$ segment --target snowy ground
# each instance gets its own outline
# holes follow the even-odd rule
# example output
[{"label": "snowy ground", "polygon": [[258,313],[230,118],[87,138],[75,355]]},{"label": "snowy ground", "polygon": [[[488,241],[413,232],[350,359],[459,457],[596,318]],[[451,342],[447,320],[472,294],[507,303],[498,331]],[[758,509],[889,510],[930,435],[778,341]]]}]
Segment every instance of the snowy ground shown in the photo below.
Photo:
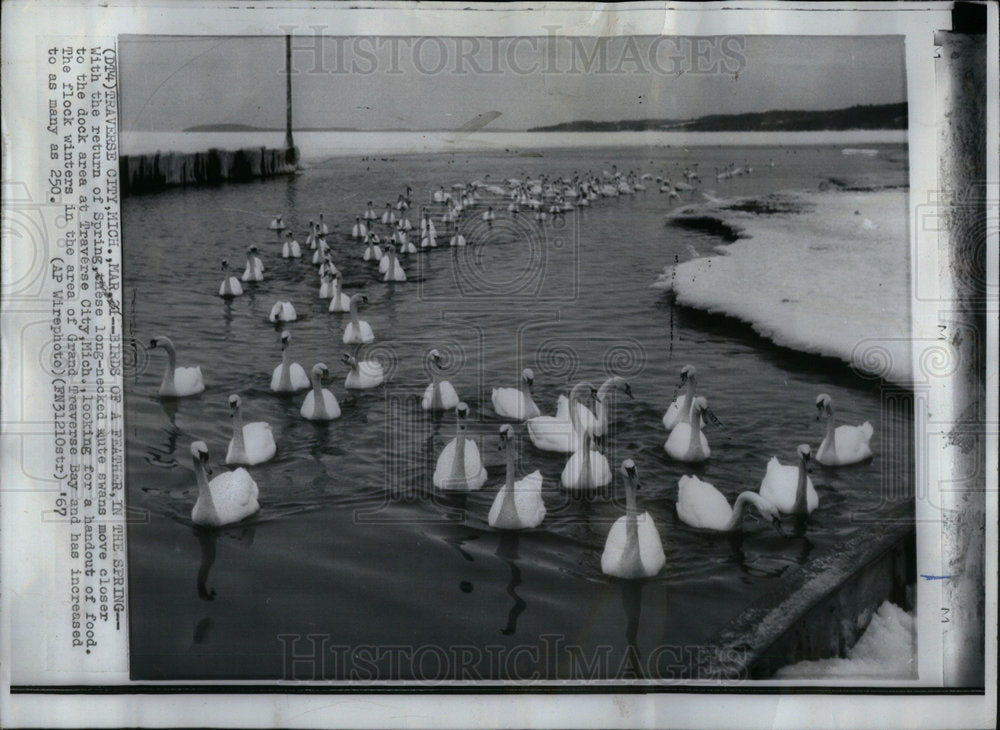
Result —
[{"label": "snowy ground", "polygon": [[916,678],[916,621],[914,615],[887,601],[878,608],[865,632],[853,647],[847,651],[847,657],[813,661],[805,661],[784,667],[775,674],[775,679],[864,678],[903,679]]},{"label": "snowy ground", "polygon": [[907,191],[898,189],[858,192],[836,190],[779,194],[758,199],[720,200],[714,198],[676,210],[670,216],[695,222],[716,221],[739,231],[741,239],[666,269],[654,286],[672,290],[680,304],[715,313],[722,313],[750,323],[758,333],[776,343],[796,350],[841,358],[860,371],[878,374],[901,385],[911,383],[910,250],[907,228]]}]

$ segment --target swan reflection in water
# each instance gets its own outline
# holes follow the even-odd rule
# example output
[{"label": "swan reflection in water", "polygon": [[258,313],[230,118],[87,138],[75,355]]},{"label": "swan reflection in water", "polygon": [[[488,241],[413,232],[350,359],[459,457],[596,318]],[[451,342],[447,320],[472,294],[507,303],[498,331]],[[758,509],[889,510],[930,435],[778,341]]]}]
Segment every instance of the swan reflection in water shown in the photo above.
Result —
[{"label": "swan reflection in water", "polygon": [[623,662],[621,678],[643,679],[644,675],[638,641],[638,631],[641,615],[642,593],[644,584],[644,580],[620,580],[622,603],[626,618],[626,629],[625,634],[627,667]]},{"label": "swan reflection in water", "polygon": [[216,595],[216,590],[208,586],[208,577],[216,558],[216,550],[218,538],[222,536],[244,547],[251,547],[254,541],[255,529],[253,525],[222,529],[193,525],[192,530],[199,543],[200,551],[200,562],[197,573],[197,591],[199,598],[204,601],[213,601]]},{"label": "swan reflection in water", "polygon": [[513,599],[513,603],[508,613],[507,622],[501,633],[506,636],[514,635],[517,627],[517,619],[527,606],[526,602],[517,594],[516,589],[521,583],[521,571],[516,562],[519,557],[519,535],[516,531],[500,533],[497,549],[495,554],[510,566],[510,579],[506,587],[507,594]]}]

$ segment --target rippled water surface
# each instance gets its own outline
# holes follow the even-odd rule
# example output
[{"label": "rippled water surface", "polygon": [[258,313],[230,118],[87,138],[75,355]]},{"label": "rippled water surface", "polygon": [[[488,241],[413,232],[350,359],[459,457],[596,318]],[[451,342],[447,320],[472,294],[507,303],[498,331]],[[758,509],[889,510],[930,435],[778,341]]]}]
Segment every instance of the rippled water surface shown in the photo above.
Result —
[{"label": "rippled water surface", "polygon": [[[762,195],[776,190],[814,188],[826,177],[903,180],[906,150],[883,146],[878,157],[846,156],[837,148],[754,148],[556,150],[534,157],[477,153],[328,160],[293,178],[128,198],[124,204],[126,348],[135,361],[127,385],[127,498],[138,519],[129,530],[132,674],[137,679],[223,678],[412,679],[546,677],[697,676],[697,649],[768,589],[784,570],[828,552],[853,530],[876,530],[881,494],[912,479],[908,451],[889,442],[910,433],[911,418],[884,411],[884,383],[860,378],[839,362],[801,356],[763,341],[743,325],[677,309],[663,292],[649,286],[666,265],[719,245],[709,234],[663,225],[670,204],[651,181],[647,192],[603,201],[560,222],[512,221],[500,207],[494,230],[471,233],[488,244],[456,252],[446,248],[402,259],[411,281],[398,285],[379,282],[346,233],[370,199],[378,212],[411,184],[416,206],[438,187],[492,175],[492,179],[618,169],[672,175],[697,161],[714,195]],[[505,472],[490,388],[516,385],[522,366],[535,370],[534,400],[549,415],[569,383],[620,374],[630,381],[634,399],[618,398],[605,451],[615,473],[614,485],[588,497],[569,496],[558,484],[565,457],[534,449],[522,425],[517,432],[518,474],[541,470],[548,515],[540,528],[508,535],[488,528],[486,516]],[[812,465],[821,502],[804,537],[784,537],[752,518],[742,542],[688,528],[676,518],[677,479],[695,472],[732,498],[743,489],[757,489],[771,455],[792,464],[797,444],[822,440],[813,402],[820,391],[832,394],[840,422],[874,424],[873,462],[839,471]],[[270,422],[279,447],[275,460],[249,469],[260,488],[262,510],[246,522],[217,531],[196,530],[189,517],[197,492],[189,450],[192,440],[206,441],[217,474],[231,434],[228,396],[239,392],[246,420]],[[328,313],[309,259],[283,260],[268,221],[280,211],[303,242],[307,222],[323,211],[348,292],[363,291],[370,301],[361,311],[378,338],[366,351],[387,365],[390,383],[373,391],[345,392],[341,337],[346,315]],[[454,414],[433,418],[420,411],[419,398],[429,379],[425,355],[434,346],[445,356],[446,375],[472,409],[468,433],[478,439],[489,478],[481,492],[444,496],[430,484],[436,456],[455,432]],[[665,570],[641,584],[608,579],[600,570],[601,549],[612,522],[624,513],[624,485],[619,466],[625,457],[636,460],[642,484],[638,502],[657,522],[667,557]],[[270,374],[281,358],[278,330],[265,319],[277,299],[293,301],[300,319],[289,325],[295,361],[329,364],[343,417],[328,424],[300,418],[301,395],[280,398],[269,391]],[[684,466],[666,456],[661,418],[687,362],[699,367],[699,386],[721,423],[706,430],[713,456],[705,465]],[[200,365],[208,390],[196,397],[167,401],[155,395],[167,358],[141,346],[160,334],[174,339],[180,365]],[[223,257],[241,271],[246,247],[259,245],[268,278],[230,303],[217,297]],[[717,183],[710,171],[730,162],[753,165],[754,175]],[[293,667],[292,652],[308,658]]]}]

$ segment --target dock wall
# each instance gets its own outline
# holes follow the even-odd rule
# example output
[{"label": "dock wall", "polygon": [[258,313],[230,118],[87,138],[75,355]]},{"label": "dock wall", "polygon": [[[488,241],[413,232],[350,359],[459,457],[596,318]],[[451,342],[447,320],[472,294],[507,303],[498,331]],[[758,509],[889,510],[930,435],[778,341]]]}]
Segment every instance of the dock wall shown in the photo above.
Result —
[{"label": "dock wall", "polygon": [[298,148],[284,149],[259,147],[234,150],[211,149],[205,152],[189,153],[159,153],[120,156],[119,164],[122,196],[159,191],[169,187],[191,185],[216,185],[228,182],[247,182],[257,179],[289,174],[296,172],[298,160]]}]

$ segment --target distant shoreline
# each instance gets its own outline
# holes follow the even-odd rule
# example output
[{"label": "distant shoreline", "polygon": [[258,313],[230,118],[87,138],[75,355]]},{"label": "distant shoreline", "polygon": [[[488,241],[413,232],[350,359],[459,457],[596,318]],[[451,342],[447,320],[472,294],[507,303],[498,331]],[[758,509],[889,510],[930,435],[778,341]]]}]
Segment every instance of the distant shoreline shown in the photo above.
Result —
[{"label": "distant shoreline", "polygon": [[[387,156],[457,152],[473,152],[516,156],[543,155],[547,150],[638,147],[669,148],[720,146],[780,147],[813,146],[839,146],[851,148],[879,145],[906,145],[907,130],[846,130],[838,132],[672,132],[650,131],[626,132],[494,132],[479,131],[472,133],[438,132],[296,132],[295,141],[305,162],[314,162],[336,157]],[[244,132],[122,132],[120,142],[123,155],[204,152],[212,148],[232,150],[260,147],[281,147],[284,142],[284,132]]]}]

